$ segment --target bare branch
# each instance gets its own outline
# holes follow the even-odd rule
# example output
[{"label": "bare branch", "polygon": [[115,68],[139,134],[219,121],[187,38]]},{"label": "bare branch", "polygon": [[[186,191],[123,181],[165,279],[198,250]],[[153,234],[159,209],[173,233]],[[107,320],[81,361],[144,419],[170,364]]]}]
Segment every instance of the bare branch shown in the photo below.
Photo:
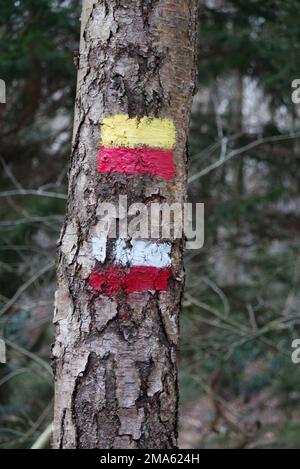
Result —
[{"label": "bare branch", "polygon": [[238,149],[233,150],[224,157],[218,159],[218,160],[202,170],[193,175],[188,179],[188,183],[191,183],[199,179],[228,161],[234,157],[246,152],[260,145],[267,143],[272,143],[280,141],[285,141],[300,138],[300,133],[296,133],[289,135],[281,135],[269,137],[261,138],[254,141]]},{"label": "bare branch", "polygon": [[52,370],[50,365],[49,365],[43,360],[35,354],[27,350],[21,346],[12,342],[8,339],[5,339],[5,343],[10,347],[17,351],[18,352],[26,356],[38,364],[44,369],[46,370],[48,374],[52,377]]},{"label": "bare branch", "polygon": [[26,289],[30,286],[40,277],[50,270],[54,268],[54,262],[53,262],[46,265],[45,266],[37,272],[21,286],[13,296],[4,306],[0,311],[0,317],[6,313],[11,307],[19,298]]},{"label": "bare branch", "polygon": [[43,449],[48,446],[49,442],[50,442],[53,430],[53,422],[51,422],[46,428],[43,432],[38,438],[32,446],[31,449]]},{"label": "bare branch", "polygon": [[64,194],[36,189],[37,190],[31,189],[21,189],[19,190],[12,190],[1,192],[0,193],[0,197],[22,196],[37,196],[42,197],[55,198],[64,200],[68,199],[66,194]]}]

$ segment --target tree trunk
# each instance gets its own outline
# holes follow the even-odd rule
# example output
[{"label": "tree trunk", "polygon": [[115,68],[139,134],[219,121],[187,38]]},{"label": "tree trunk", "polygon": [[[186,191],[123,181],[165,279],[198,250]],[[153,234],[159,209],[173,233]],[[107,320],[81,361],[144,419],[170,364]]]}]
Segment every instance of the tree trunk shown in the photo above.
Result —
[{"label": "tree trunk", "polygon": [[[108,240],[104,263],[100,263],[92,249],[92,239],[97,233],[100,204],[108,201],[117,204],[120,194],[127,195],[128,203],[139,202],[147,204],[153,202],[182,203],[186,197],[187,159],[186,148],[192,97],[194,91],[196,16],[196,0],[84,0],[81,22],[80,54],[67,213],[59,244],[58,287],[55,312],[56,340],[53,350],[55,381],[54,448],[176,448],[178,403],[177,372],[178,321],[184,279],[182,259],[183,240],[178,239],[171,242],[171,275],[167,280],[167,288],[143,289],[139,283],[136,290],[127,290],[117,294],[108,288],[101,294],[90,280],[92,272],[98,271],[104,275],[113,258],[114,243]],[[172,149],[175,173],[165,178],[152,173],[132,174],[127,171],[101,171],[97,165],[96,155],[99,150],[99,142],[104,141],[103,118],[124,115],[138,126],[141,122],[150,128],[153,122],[165,124],[173,122],[176,130],[176,143]],[[161,140],[166,137],[162,131]]]}]

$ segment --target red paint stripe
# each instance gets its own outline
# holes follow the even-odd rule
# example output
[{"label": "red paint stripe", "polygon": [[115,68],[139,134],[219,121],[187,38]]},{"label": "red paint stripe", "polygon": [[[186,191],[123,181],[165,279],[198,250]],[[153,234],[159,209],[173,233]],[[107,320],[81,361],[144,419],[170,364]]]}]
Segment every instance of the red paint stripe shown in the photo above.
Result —
[{"label": "red paint stripe", "polygon": [[168,268],[164,269],[160,269],[155,267],[143,266],[133,266],[130,270],[126,276],[126,289],[127,293],[129,293],[147,290],[167,290],[167,281],[171,275],[171,269]]},{"label": "red paint stripe", "polygon": [[102,147],[97,155],[98,166],[97,171],[101,173],[119,172],[127,175],[136,174],[147,174],[155,176],[159,176],[168,181],[174,177],[176,169],[173,162],[173,151],[154,148],[141,147],[131,148],[118,148]]},{"label": "red paint stripe", "polygon": [[89,278],[89,285],[95,290],[108,295],[112,295],[122,291],[128,294],[130,293],[151,290],[167,290],[167,282],[171,275],[171,268],[160,269],[155,267],[143,266],[132,266],[126,274],[123,267],[118,266],[116,267],[109,268],[102,272],[94,271]]}]

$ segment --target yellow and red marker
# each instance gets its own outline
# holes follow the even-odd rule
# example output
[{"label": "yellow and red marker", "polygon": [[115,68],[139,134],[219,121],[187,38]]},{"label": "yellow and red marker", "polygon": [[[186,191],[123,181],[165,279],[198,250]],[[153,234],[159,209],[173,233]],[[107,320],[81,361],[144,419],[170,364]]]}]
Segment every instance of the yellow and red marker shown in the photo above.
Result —
[{"label": "yellow and red marker", "polygon": [[163,118],[137,117],[131,118],[127,115],[116,115],[104,118],[101,125],[101,148],[97,155],[98,164],[97,169],[98,172],[108,174],[112,172],[118,172],[126,175],[143,174],[147,174],[153,176],[158,176],[164,179],[169,180],[173,178],[176,170],[173,160],[173,150],[176,140],[176,133],[174,124],[171,119]]}]

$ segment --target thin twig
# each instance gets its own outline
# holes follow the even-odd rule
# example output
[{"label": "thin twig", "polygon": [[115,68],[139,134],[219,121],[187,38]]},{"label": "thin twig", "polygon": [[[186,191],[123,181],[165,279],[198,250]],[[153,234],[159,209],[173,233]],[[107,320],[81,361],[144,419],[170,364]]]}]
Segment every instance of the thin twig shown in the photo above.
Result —
[{"label": "thin twig", "polygon": [[49,445],[53,431],[53,422],[51,422],[46,428],[41,435],[40,435],[32,446],[31,449],[43,449]]},{"label": "thin twig", "polygon": [[21,346],[10,341],[11,340],[5,339],[5,343],[10,347],[20,353],[26,356],[38,364],[44,369],[46,370],[48,374],[52,377],[53,375],[52,370],[50,365],[49,365],[42,359],[35,354],[27,350]]},{"label": "thin twig", "polygon": [[49,224],[49,221],[56,221],[60,222],[63,220],[63,216],[59,215],[51,215],[53,216],[41,217],[28,217],[21,219],[12,220],[8,220],[0,222],[0,227],[4,226],[5,227],[17,226],[17,225],[29,223],[42,223]]},{"label": "thin twig", "polygon": [[37,272],[21,286],[13,296],[4,306],[0,311],[0,317],[6,313],[11,307],[19,298],[26,289],[30,286],[40,277],[53,268],[54,268],[54,262],[51,262],[45,266]]},{"label": "thin twig", "polygon": [[8,177],[17,189],[22,191],[24,189],[16,178],[13,173],[9,167],[6,163],[4,159],[1,156],[0,160],[4,169],[5,172]]},{"label": "thin twig", "polygon": [[0,193],[0,197],[22,196],[36,196],[54,198],[65,200],[67,199],[67,195],[65,194],[58,193],[54,192],[37,190],[29,189],[24,189],[20,190],[12,190],[1,192]]},{"label": "thin twig", "polygon": [[238,149],[233,150],[227,154],[227,156],[218,159],[218,160],[202,170],[193,175],[188,179],[188,183],[194,182],[195,180],[199,179],[228,161],[234,157],[239,155],[260,145],[267,143],[271,143],[288,140],[300,138],[300,133],[291,135],[283,135],[261,138],[256,140]]}]

